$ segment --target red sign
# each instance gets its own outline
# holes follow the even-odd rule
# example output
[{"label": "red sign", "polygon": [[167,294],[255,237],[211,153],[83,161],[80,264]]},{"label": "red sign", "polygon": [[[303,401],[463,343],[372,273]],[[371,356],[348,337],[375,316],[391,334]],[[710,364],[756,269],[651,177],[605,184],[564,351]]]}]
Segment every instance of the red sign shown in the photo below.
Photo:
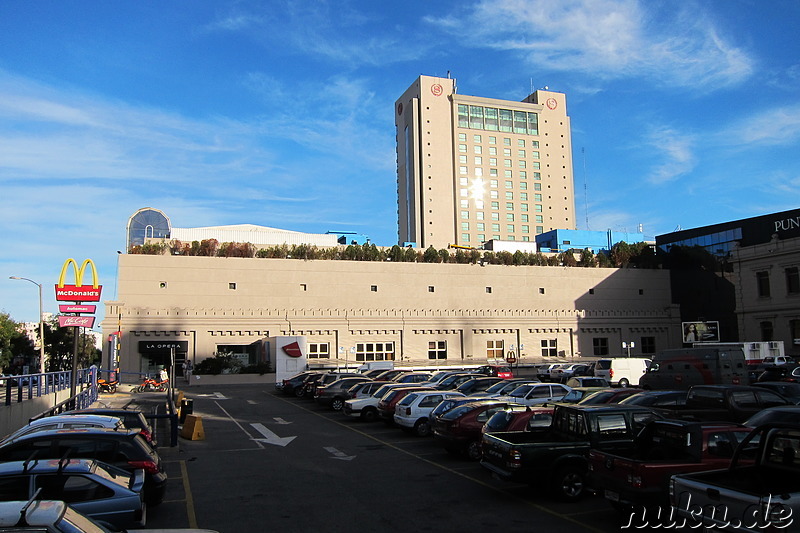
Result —
[{"label": "red sign", "polygon": [[66,305],[59,305],[59,312],[64,313],[96,313],[96,305],[82,305],[68,304]]},{"label": "red sign", "polygon": [[[99,285],[96,267],[91,259],[86,259],[79,268],[74,259],[70,258],[63,264],[58,282],[55,287],[56,301],[87,302],[91,302],[100,301],[102,286]],[[74,285],[65,285],[64,280],[69,266],[72,266],[75,276],[75,281]],[[83,286],[83,276],[87,267],[91,267],[92,275],[92,285]]]},{"label": "red sign", "polygon": [[298,343],[297,342],[293,342],[282,347],[282,349],[285,353],[291,357],[297,358],[302,356],[302,352]]},{"label": "red sign", "polygon": [[74,326],[92,328],[94,324],[95,317],[91,316],[71,316],[59,315],[58,318],[60,327],[70,327]]}]

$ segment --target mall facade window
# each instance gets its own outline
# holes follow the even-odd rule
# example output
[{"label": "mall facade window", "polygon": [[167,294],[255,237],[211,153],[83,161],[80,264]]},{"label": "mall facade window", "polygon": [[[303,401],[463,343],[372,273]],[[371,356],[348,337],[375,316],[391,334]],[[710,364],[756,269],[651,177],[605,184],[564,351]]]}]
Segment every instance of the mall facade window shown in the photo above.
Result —
[{"label": "mall facade window", "polygon": [[447,359],[447,345],[446,341],[429,341],[428,348],[428,359],[433,360],[442,360]]},{"label": "mall facade window", "polygon": [[758,296],[764,298],[771,296],[770,289],[770,285],[769,272],[765,271],[756,272],[757,292]]},{"label": "mall facade window", "polygon": [[640,344],[639,344],[642,354],[656,354],[656,342],[655,337],[650,336],[640,337]]},{"label": "mall facade window", "polygon": [[504,346],[504,341],[500,340],[487,340],[487,358],[492,359],[499,359],[503,358]]},{"label": "mall facade window", "polygon": [[394,360],[395,356],[394,346],[394,342],[369,342],[365,343],[356,343],[356,360],[361,362],[366,361],[375,361]]},{"label": "mall facade window", "polygon": [[593,340],[593,356],[605,356],[609,355],[609,342],[608,338],[602,337],[594,337]]},{"label": "mall facade window", "polygon": [[759,327],[761,335],[761,342],[767,342],[775,340],[773,337],[774,333],[773,329],[773,325],[771,321],[762,321],[759,323]]},{"label": "mall facade window", "polygon": [[543,357],[557,357],[557,339],[541,339],[541,353]]},{"label": "mall facade window", "polygon": [[307,348],[307,352],[308,358],[317,359],[330,357],[329,347],[329,343],[308,343]]},{"label": "mall facade window", "polygon": [[785,269],[786,282],[787,290],[787,294],[792,295],[800,294],[800,269],[796,267],[790,267]]}]

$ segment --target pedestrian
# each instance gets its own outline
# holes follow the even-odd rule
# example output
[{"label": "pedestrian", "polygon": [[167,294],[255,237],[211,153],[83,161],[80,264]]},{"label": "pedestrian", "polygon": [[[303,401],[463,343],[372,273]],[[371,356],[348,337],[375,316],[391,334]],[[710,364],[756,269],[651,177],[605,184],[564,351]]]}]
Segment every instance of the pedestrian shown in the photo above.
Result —
[{"label": "pedestrian", "polygon": [[184,371],[184,376],[186,381],[189,385],[191,384],[191,380],[193,368],[193,365],[192,361],[187,359],[184,364],[185,364]]},{"label": "pedestrian", "polygon": [[169,379],[168,373],[165,367],[162,367],[159,374],[160,380],[163,383],[167,382]]}]

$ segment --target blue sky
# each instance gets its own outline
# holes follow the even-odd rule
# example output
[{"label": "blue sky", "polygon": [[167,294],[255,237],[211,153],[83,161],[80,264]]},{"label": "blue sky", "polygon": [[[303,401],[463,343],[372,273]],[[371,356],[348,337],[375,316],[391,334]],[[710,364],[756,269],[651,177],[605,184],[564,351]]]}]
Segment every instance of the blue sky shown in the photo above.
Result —
[{"label": "blue sky", "polygon": [[23,276],[45,285],[44,311],[56,312],[53,287],[65,258],[91,258],[97,263],[106,300],[114,297],[117,253],[124,248],[126,220],[140,207],[163,209],[176,227],[247,223],[311,232],[346,229],[368,234],[377,245],[393,245],[397,239],[393,102],[420,74],[454,77],[462,94],[517,100],[544,86],[565,93],[572,122],[578,229],[635,231],[641,223],[647,236],[796,208],[800,195],[800,3],[795,0],[618,1],[604,0],[495,0],[447,2],[285,1],[194,1],[1,0],[0,5],[0,217],[0,309],[20,321],[37,321],[37,288],[7,276]]}]

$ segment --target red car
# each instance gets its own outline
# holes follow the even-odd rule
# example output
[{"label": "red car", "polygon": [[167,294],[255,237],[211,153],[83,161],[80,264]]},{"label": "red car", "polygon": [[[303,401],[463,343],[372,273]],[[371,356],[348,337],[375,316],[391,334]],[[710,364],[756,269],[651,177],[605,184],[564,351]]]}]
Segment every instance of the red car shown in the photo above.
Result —
[{"label": "red car", "polygon": [[547,428],[551,425],[554,407],[530,407],[512,406],[504,410],[496,412],[492,415],[482,428],[482,433],[493,432],[530,431],[534,429]]},{"label": "red car", "polygon": [[437,418],[434,422],[433,430],[435,439],[440,442],[448,453],[455,454],[462,454],[472,460],[479,460],[481,456],[481,447],[482,428],[489,418],[497,412],[504,410],[509,406],[507,402],[492,400],[478,400],[478,401],[465,404],[456,407]]},{"label": "red car", "polygon": [[483,374],[487,376],[495,377],[499,377],[503,379],[510,379],[514,377],[512,370],[510,366],[500,365],[485,365],[476,369],[476,373]]},{"label": "red car", "polygon": [[393,389],[382,397],[377,406],[378,413],[381,419],[388,424],[392,424],[395,410],[395,405],[404,397],[411,392],[414,392],[428,390],[436,390],[430,387],[409,386],[411,387],[402,387]]}]

